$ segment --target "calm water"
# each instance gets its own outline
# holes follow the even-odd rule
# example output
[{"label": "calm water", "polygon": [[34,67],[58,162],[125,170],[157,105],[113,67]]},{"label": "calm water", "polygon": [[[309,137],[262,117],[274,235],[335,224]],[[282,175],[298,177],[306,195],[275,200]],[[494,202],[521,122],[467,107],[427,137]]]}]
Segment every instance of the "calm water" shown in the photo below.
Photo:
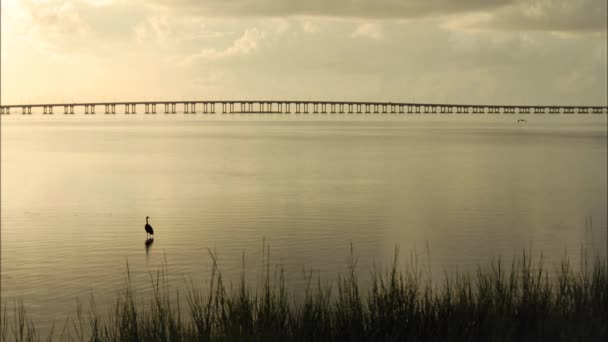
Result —
[{"label": "calm water", "polygon": [[[535,254],[542,252],[549,265],[566,255],[577,255],[583,247],[592,254],[606,256],[607,198],[607,143],[606,116],[528,116],[529,124],[515,124],[517,116],[471,116],[452,119],[442,116],[341,115],[197,116],[193,118],[136,115],[131,117],[28,117],[2,117],[1,138],[1,278],[3,304],[21,296],[38,328],[47,329],[53,322],[61,327],[66,314],[74,315],[77,296],[85,304],[92,292],[100,308],[112,303],[125,282],[127,259],[134,286],[143,294],[150,290],[149,271],[155,271],[166,259],[172,288],[185,288],[190,280],[205,282],[210,266],[208,248],[218,252],[221,270],[230,280],[241,271],[244,252],[246,277],[259,282],[263,239],[271,245],[271,263],[284,264],[291,289],[302,288],[304,268],[318,271],[324,280],[333,281],[344,269],[352,242],[363,278],[374,262],[381,263],[391,258],[394,246],[400,246],[403,263],[413,254],[435,274],[486,264],[500,256],[509,259],[530,247]],[[154,243],[146,251],[144,225],[147,214],[156,231]]]}]

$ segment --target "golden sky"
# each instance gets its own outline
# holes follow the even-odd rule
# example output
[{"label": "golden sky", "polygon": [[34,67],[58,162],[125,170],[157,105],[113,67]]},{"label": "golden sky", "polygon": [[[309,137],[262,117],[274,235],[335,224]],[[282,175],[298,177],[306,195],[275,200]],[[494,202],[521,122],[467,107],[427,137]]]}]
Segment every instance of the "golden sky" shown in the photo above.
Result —
[{"label": "golden sky", "polygon": [[1,103],[6,104],[49,102],[208,99],[371,100],[385,101],[514,104],[574,104],[607,105],[607,0],[222,0],[1,0]]}]

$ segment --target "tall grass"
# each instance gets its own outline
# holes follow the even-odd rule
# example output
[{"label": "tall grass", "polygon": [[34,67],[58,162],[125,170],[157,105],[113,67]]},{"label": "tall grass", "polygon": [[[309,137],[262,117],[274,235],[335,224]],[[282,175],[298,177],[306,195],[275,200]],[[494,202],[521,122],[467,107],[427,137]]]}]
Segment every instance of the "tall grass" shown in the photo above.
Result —
[{"label": "tall grass", "polygon": [[237,286],[229,288],[225,285],[214,254],[210,253],[212,265],[209,281],[205,287],[192,283],[185,294],[173,293],[168,286],[165,266],[149,277],[153,287],[153,296],[145,302],[138,299],[130,283],[130,271],[127,266],[127,284],[115,304],[111,315],[104,319],[97,313],[93,296],[86,312],[77,304],[75,319],[66,321],[61,332],[42,338],[37,334],[33,323],[29,321],[22,302],[13,303],[13,321],[7,319],[7,305],[3,307],[0,323],[0,340],[5,341],[67,340],[72,341],[604,341],[608,340],[608,282],[606,261],[597,259],[591,265],[585,262],[575,270],[565,258],[556,273],[546,271],[541,260],[534,263],[528,253],[506,265],[500,260],[471,273],[448,275],[438,284],[412,264],[402,269],[398,264],[398,250],[396,250],[393,264],[386,268],[372,270],[371,286],[363,290],[357,278],[358,272],[352,250],[346,273],[333,286],[323,285],[320,278],[313,279],[312,273],[305,273],[306,285],[302,300],[296,300],[294,293],[289,294],[282,267],[271,271],[270,262],[266,259],[262,283],[253,290],[247,283],[243,272]]}]

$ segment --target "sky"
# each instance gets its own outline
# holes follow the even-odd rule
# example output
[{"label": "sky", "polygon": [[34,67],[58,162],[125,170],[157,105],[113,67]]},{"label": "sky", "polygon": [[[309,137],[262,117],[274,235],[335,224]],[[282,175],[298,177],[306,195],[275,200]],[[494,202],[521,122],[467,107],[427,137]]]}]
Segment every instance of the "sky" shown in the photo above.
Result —
[{"label": "sky", "polygon": [[607,34],[608,0],[155,0],[1,0],[0,99],[2,104],[86,101],[204,100],[246,100],[250,99],[376,101],[476,104],[608,105]]}]

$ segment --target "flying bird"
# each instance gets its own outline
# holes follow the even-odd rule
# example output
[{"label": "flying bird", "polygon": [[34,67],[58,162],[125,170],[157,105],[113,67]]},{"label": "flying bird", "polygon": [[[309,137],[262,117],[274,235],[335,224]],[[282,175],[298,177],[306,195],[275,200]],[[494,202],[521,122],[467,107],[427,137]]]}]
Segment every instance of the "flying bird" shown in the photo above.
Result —
[{"label": "flying bird", "polygon": [[154,231],[152,227],[148,222],[149,216],[146,216],[146,221],[145,230],[147,234],[153,235],[154,233]]}]

